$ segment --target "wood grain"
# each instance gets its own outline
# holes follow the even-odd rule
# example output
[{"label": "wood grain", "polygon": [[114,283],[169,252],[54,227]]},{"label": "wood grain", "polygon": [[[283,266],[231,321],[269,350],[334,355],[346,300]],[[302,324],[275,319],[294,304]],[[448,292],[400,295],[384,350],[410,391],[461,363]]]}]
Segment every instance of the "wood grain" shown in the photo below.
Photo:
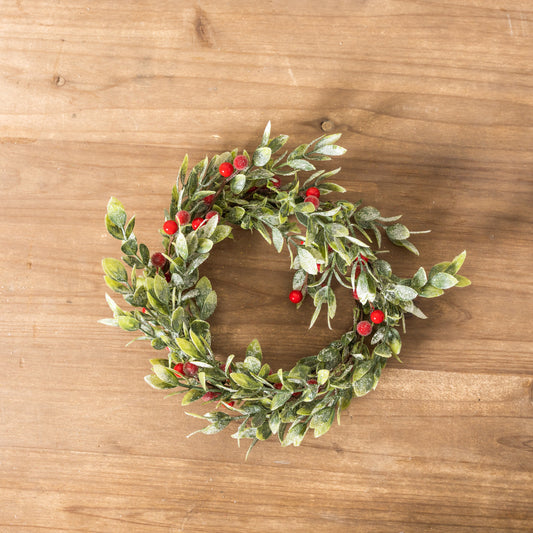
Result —
[{"label": "wood grain", "polygon": [[[182,531],[265,531],[444,532],[531,531],[533,522],[532,328],[533,82],[533,9],[527,0],[445,1],[235,2],[150,2],[4,0],[0,2],[0,221],[2,318],[0,325],[0,530],[8,532],[59,531],[121,532]],[[153,248],[180,161],[186,152],[192,160],[238,146],[252,150],[268,119],[276,133],[290,134],[292,147],[327,131],[343,132],[342,144],[348,149],[339,179],[350,198],[378,207],[385,216],[403,213],[407,227],[433,231],[416,239],[421,258],[394,249],[389,256],[396,272],[404,276],[468,249],[464,271],[474,285],[421,304],[429,320],[408,320],[401,363],[390,362],[376,391],[352,403],[340,425],[318,440],[309,439],[298,449],[282,448],[273,440],[255,448],[248,461],[229,435],[185,437],[200,426],[172,399],[165,399],[143,383],[152,349],[140,343],[125,347],[129,335],[96,323],[107,314],[100,258],[119,255],[116,243],[104,232],[103,215],[108,196],[117,196],[137,219],[136,235]],[[289,261],[255,236],[239,233],[237,240],[221,243],[203,270],[219,294],[219,307],[212,321],[215,350],[241,356],[252,337],[258,337],[273,368],[286,367],[337,337],[349,324],[350,296],[343,296],[331,332],[322,321],[309,332],[310,306],[296,312],[286,297],[290,284]]]}]

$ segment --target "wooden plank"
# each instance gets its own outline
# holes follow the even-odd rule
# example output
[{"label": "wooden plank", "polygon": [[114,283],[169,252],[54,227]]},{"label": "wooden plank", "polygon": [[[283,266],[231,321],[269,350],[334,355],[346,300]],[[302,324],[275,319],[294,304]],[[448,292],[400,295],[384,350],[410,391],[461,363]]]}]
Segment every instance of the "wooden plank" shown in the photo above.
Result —
[{"label": "wooden plank", "polygon": [[[415,0],[348,2],[266,2],[151,2],[4,0],[0,27],[0,297],[2,304],[0,327],[0,530],[12,532],[55,531],[128,532],[159,531],[264,531],[445,532],[530,531],[533,522],[532,399],[532,236],[533,12],[529,0],[506,3],[499,0],[428,3]],[[387,257],[401,276],[468,250],[464,271],[474,285],[421,304],[429,320],[408,320],[401,363],[391,361],[376,392],[353,402],[339,426],[320,439],[308,438],[299,449],[281,447],[273,440],[256,447],[245,464],[246,443],[239,449],[229,435],[185,437],[202,425],[186,415],[178,400],[149,389],[142,380],[154,351],[141,343],[125,346],[132,336],[96,323],[107,314],[100,258],[118,255],[118,246],[106,233],[102,219],[108,197],[117,195],[137,220],[136,234],[155,251],[159,245],[158,232],[181,159],[188,152],[192,161],[238,146],[252,150],[268,119],[276,133],[291,134],[291,147],[326,132],[343,132],[342,144],[348,148],[338,180],[347,190],[347,198],[376,206],[387,216],[402,213],[408,228],[433,230],[416,238],[420,259],[395,249]],[[332,331],[321,321],[309,332],[310,305],[296,311],[287,300],[290,278],[288,256],[276,253],[256,236],[239,233],[236,240],[222,243],[201,272],[209,276],[220,298],[212,323],[215,349],[222,359],[232,352],[241,358],[250,339],[258,337],[273,368],[286,367],[338,337],[350,324],[351,295],[342,293]]]}]

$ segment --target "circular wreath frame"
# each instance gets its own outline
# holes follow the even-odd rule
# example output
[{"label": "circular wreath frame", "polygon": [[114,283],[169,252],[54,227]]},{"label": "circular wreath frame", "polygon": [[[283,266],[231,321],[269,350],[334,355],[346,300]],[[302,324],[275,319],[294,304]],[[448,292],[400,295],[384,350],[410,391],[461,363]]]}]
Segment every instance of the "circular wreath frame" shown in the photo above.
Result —
[{"label": "circular wreath frame", "polygon": [[[402,216],[384,217],[376,208],[342,200],[323,200],[330,192],[344,193],[346,189],[328,180],[341,170],[317,170],[316,163],[344,154],[346,150],[336,144],[341,134],[325,135],[278,156],[289,137],[283,134],[270,139],[270,121],[253,155],[235,150],[202,160],[188,172],[188,156],[184,157],[165,218],[162,251],[152,255],[134,234],[135,216],[128,221],[123,205],[115,198],[109,200],[105,219],[108,232],[121,241],[122,261],[109,257],[102,261],[106,284],[132,307],[124,310],[105,294],[114,317],[100,322],[130,331],[140,331],[156,350],[168,349],[164,357],[151,359],[152,373],[144,378],[151,387],[184,393],[182,405],[198,401],[211,402],[216,409],[203,415],[191,414],[208,422],[200,433],[216,434],[234,421],[239,423],[233,438],[252,439],[250,449],[258,442],[276,434],[281,444],[299,446],[310,427],[317,438],[326,433],[354,397],[361,397],[375,388],[389,357],[397,357],[401,349],[400,324],[405,329],[404,314],[426,317],[413,301],[417,297],[439,297],[447,288],[470,285],[470,280],[458,274],[467,252],[432,267],[428,274],[421,266],[410,279],[395,276],[389,263],[378,257],[382,243],[382,232],[392,243],[419,255],[409,238],[415,233],[396,221]],[[354,297],[353,328],[314,355],[300,359],[292,369],[273,372],[262,360],[261,344],[255,339],[249,344],[243,361],[237,361],[232,355],[220,361],[211,348],[209,317],[216,309],[217,297],[207,277],[199,277],[199,266],[206,261],[213,246],[231,235],[233,226],[256,231],[280,253],[286,245],[294,272],[292,288],[298,307],[309,295],[315,307],[310,328],[326,305],[328,322],[336,315],[335,287],[349,289]],[[311,173],[300,185],[299,174]]]}]

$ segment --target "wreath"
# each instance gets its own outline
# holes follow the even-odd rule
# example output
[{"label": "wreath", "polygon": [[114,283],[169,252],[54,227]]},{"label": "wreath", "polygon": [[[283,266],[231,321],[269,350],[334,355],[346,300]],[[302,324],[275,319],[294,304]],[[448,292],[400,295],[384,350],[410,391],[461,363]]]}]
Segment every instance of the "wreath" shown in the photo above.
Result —
[{"label": "wreath", "polygon": [[[214,409],[204,415],[191,414],[208,422],[201,432],[214,435],[236,421],[235,439],[251,439],[251,446],[276,434],[282,446],[299,445],[310,428],[320,438],[355,397],[360,397],[374,389],[389,358],[398,358],[401,349],[400,324],[405,332],[405,313],[427,318],[414,302],[417,297],[438,297],[448,288],[470,285],[470,281],[457,273],[465,258],[465,251],[450,261],[437,264],[427,273],[421,266],[410,279],[394,275],[390,264],[381,257],[382,234],[392,243],[418,255],[418,251],[409,239],[415,233],[397,221],[402,216],[384,217],[376,208],[346,201],[324,199],[331,193],[344,193],[346,189],[329,180],[341,170],[317,170],[316,163],[344,154],[346,150],[336,144],[341,134],[326,135],[278,155],[289,138],[284,134],[271,139],[269,122],[253,155],[235,150],[202,160],[188,172],[188,156],[184,157],[160,234],[163,238],[161,250],[151,254],[146,245],[138,242],[134,232],[135,216],[128,221],[123,205],[115,198],[109,200],[105,220],[108,233],[121,241],[122,261],[109,257],[102,261],[106,284],[131,306],[125,310],[105,294],[114,318],[100,320],[105,324],[142,333],[138,339],[150,340],[152,347],[165,355],[151,360],[152,373],[144,378],[153,388],[183,393],[182,406],[196,401],[211,403]],[[215,357],[208,320],[217,306],[217,295],[207,277],[199,277],[199,267],[207,260],[214,245],[231,236],[235,227],[257,232],[280,253],[286,245],[294,273],[289,298],[298,307],[309,297],[315,307],[310,328],[325,308],[329,322],[336,315],[336,290],[350,290],[354,300],[352,328],[316,354],[300,359],[292,369],[272,371],[268,363],[263,363],[259,341],[252,339],[242,360]],[[301,173],[309,176],[301,183]]]}]

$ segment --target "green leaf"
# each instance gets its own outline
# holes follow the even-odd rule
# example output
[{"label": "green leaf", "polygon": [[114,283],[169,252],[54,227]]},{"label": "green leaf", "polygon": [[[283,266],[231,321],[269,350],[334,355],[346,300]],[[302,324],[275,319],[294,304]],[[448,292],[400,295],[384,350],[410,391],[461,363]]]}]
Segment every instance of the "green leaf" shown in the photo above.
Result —
[{"label": "green leaf", "polygon": [[257,339],[253,339],[248,346],[246,352],[246,356],[254,357],[260,361],[262,360],[262,350],[259,342]]},{"label": "green leaf", "polygon": [[287,135],[279,135],[273,139],[268,142],[268,145],[271,149],[272,153],[274,153],[284,146],[289,138],[289,136]]},{"label": "green leaf", "polygon": [[440,289],[447,289],[452,287],[456,285],[458,281],[453,275],[445,272],[439,272],[429,277],[429,283],[434,287]]},{"label": "green leaf", "polygon": [[137,251],[138,246],[135,237],[131,238],[127,239],[129,240],[124,241],[121,247],[121,251],[127,255],[135,255]]},{"label": "green leaf", "polygon": [[98,324],[99,323],[110,326],[117,327],[118,327],[118,323],[117,319],[111,318],[104,318],[106,319],[102,319],[98,320]]},{"label": "green leaf", "polygon": [[366,373],[363,377],[356,381],[352,384],[353,390],[356,396],[360,397],[366,394],[371,391],[374,384],[374,378],[372,373]]},{"label": "green leaf", "polygon": [[135,216],[133,216],[130,220],[125,230],[126,237],[129,239],[133,231],[135,224]]},{"label": "green leaf", "polygon": [[198,351],[204,357],[207,353],[204,344],[204,339],[196,334],[192,327],[189,330],[189,335],[191,339],[191,340]]},{"label": "green leaf", "polygon": [[211,291],[207,296],[201,308],[200,313],[200,318],[204,320],[211,316],[215,310],[217,305],[217,295],[215,291]]},{"label": "green leaf", "polygon": [[405,248],[412,253],[418,256],[419,255],[419,251],[418,250],[414,244],[407,240],[400,241],[392,240],[390,241],[397,246],[401,246]]},{"label": "green leaf", "polygon": [[402,224],[397,223],[393,225],[386,227],[386,232],[388,237],[393,240],[398,240],[400,241],[408,239],[410,235],[408,228]]},{"label": "green leaf", "polygon": [[329,191],[334,192],[345,193],[346,189],[343,187],[335,183],[329,182],[325,182],[320,184],[320,190],[323,191]]},{"label": "green leaf", "polygon": [[334,134],[331,134],[322,136],[318,139],[315,145],[316,149],[327,145],[331,145],[338,141],[340,138],[342,134],[338,133]]},{"label": "green leaf", "polygon": [[205,392],[201,389],[191,389],[183,395],[182,402],[181,401],[182,406],[185,406],[199,399],[203,396]]},{"label": "green leaf", "polygon": [[464,261],[466,257],[466,250],[460,254],[453,259],[450,265],[446,268],[445,272],[449,273],[450,274],[456,274],[459,270],[464,262]]},{"label": "green leaf", "polygon": [[185,312],[183,308],[184,307],[179,306],[173,311],[171,321],[172,328],[174,332],[179,333],[180,330],[182,325],[185,320]]},{"label": "green leaf", "polygon": [[371,278],[364,270],[357,279],[357,284],[356,289],[359,300],[363,304],[374,301],[375,296],[376,292],[375,284],[372,277]]},{"label": "green leaf", "polygon": [[355,213],[356,219],[360,222],[368,222],[372,221],[376,219],[380,216],[380,211],[375,208],[371,206],[365,206]]},{"label": "green leaf", "polygon": [[402,345],[400,335],[396,329],[390,329],[386,335],[386,341],[389,346],[394,354],[396,355],[400,353]]},{"label": "green leaf", "polygon": [[108,232],[115,238],[121,240],[124,238],[124,234],[123,229],[112,222],[107,214],[106,213],[105,219],[106,227]]},{"label": "green leaf", "polygon": [[240,194],[244,189],[246,185],[246,176],[243,174],[238,174],[232,178],[230,186],[231,191],[236,195]]},{"label": "green leaf", "polygon": [[414,289],[410,287],[403,285],[398,284],[394,286],[394,292],[398,299],[403,300],[412,300],[418,296],[418,292]]},{"label": "green leaf", "polygon": [[316,167],[308,161],[303,159],[295,159],[293,160],[288,162],[287,164],[292,168],[295,170],[308,171],[312,171],[316,170]]},{"label": "green leaf", "polygon": [[411,285],[414,289],[418,289],[424,286],[427,282],[427,276],[425,271],[423,267],[420,267],[412,279]]},{"label": "green leaf", "polygon": [[349,235],[349,231],[347,227],[346,227],[341,224],[335,223],[330,223],[325,226],[327,232],[334,237],[343,237]]},{"label": "green leaf", "polygon": [[258,374],[260,372],[261,366],[260,360],[254,357],[250,356],[249,356],[244,359],[243,365],[244,369],[254,374]]},{"label": "green leaf", "polygon": [[332,288],[331,287],[327,287],[328,290],[327,295],[328,315],[330,319],[333,319],[336,313],[336,309],[337,307],[335,294]]},{"label": "green leaf", "polygon": [[284,241],[282,234],[276,227],[271,227],[272,233],[272,241],[277,252],[279,253],[281,252],[283,247]]},{"label": "green leaf", "polygon": [[187,260],[188,256],[188,247],[186,239],[182,232],[178,232],[176,237],[175,244],[175,248],[177,253],[182,259]]},{"label": "green leaf", "polygon": [[108,203],[107,208],[107,214],[110,221],[118,227],[123,228],[126,223],[127,218],[126,213],[122,204],[115,197],[111,197]]},{"label": "green leaf", "polygon": [[318,385],[323,385],[328,381],[330,372],[328,369],[322,369],[317,372],[317,379]]},{"label": "green leaf", "polygon": [[280,426],[281,421],[279,412],[277,411],[276,411],[271,413],[269,418],[268,419],[269,426],[273,434],[277,434]]},{"label": "green leaf", "polygon": [[129,288],[121,283],[117,282],[108,276],[106,275],[105,274],[104,279],[107,285],[115,292],[122,294],[128,294],[131,292]]},{"label": "green leaf", "polygon": [[320,411],[313,415],[310,422],[310,426],[314,431],[314,437],[317,438],[321,436],[327,432],[330,428],[332,424],[334,419],[335,411],[334,407],[328,407]]},{"label": "green leaf", "polygon": [[174,373],[169,368],[164,366],[160,364],[153,365],[153,370],[157,377],[162,381],[170,385],[175,387],[179,384],[178,379]]},{"label": "green leaf", "polygon": [[199,358],[200,354],[192,342],[184,338],[177,338],[176,342],[181,350],[188,356],[194,359]]},{"label": "green leaf", "polygon": [[162,390],[165,389],[174,388],[174,385],[171,385],[159,379],[157,376],[153,375],[148,375],[144,377],[144,379],[150,386],[156,389]]},{"label": "green leaf", "polygon": [[352,384],[359,380],[365,375],[369,372],[373,365],[373,361],[369,360],[365,360],[357,363],[356,364],[354,372],[352,376]]},{"label": "green leaf", "polygon": [[243,373],[231,372],[230,375],[231,379],[240,387],[244,389],[251,390],[256,390],[262,387],[262,384],[258,382],[249,376]]},{"label": "green leaf", "polygon": [[219,217],[215,216],[209,219],[198,228],[196,232],[199,238],[209,238],[214,232],[217,226],[219,221]]},{"label": "green leaf", "polygon": [[224,225],[218,225],[211,236],[211,241],[215,244],[219,242],[228,237],[231,233],[232,229],[230,226]]},{"label": "green leaf", "polygon": [[432,278],[436,273],[445,271],[451,266],[451,262],[442,262],[437,264],[432,267],[429,274],[429,278]]},{"label": "green leaf", "polygon": [[267,146],[260,146],[255,152],[253,156],[253,164],[258,167],[262,167],[266,165],[271,158],[272,150]]},{"label": "green leaf", "polygon": [[168,304],[170,297],[170,292],[168,284],[164,278],[158,274],[154,278],[154,291],[155,295],[160,302],[164,304]]},{"label": "green leaf", "polygon": [[117,318],[118,324],[121,329],[128,331],[135,331],[139,329],[139,322],[134,318],[132,316],[122,315]]},{"label": "green leaf", "polygon": [[142,242],[139,246],[139,251],[144,265],[148,265],[148,264],[150,260],[150,255],[148,247],[144,244]]},{"label": "green leaf", "polygon": [[265,421],[261,426],[257,428],[256,435],[257,439],[261,440],[265,440],[269,438],[272,434],[272,430],[271,429],[268,421]]},{"label": "green leaf", "polygon": [[340,156],[346,153],[346,149],[340,146],[332,144],[333,145],[328,145],[322,146],[314,150],[313,149],[313,153],[324,154],[322,155],[333,156]]},{"label": "green leaf", "polygon": [[444,292],[442,289],[436,288],[429,284],[427,284],[419,291],[419,295],[422,297],[427,298],[431,298],[441,296]]},{"label": "green leaf", "polygon": [[269,120],[268,122],[263,133],[261,142],[261,146],[265,146],[268,144],[271,130],[271,123]]},{"label": "green leaf", "polygon": [[317,261],[315,257],[306,249],[301,246],[298,249],[298,256],[300,260],[300,264],[303,269],[307,272],[312,275],[316,275],[318,272],[317,265]]},{"label": "green leaf", "polygon": [[119,282],[127,282],[128,278],[126,270],[122,263],[118,260],[113,258],[106,258],[102,260],[102,266],[105,273],[108,276],[112,279]]},{"label": "green leaf", "polygon": [[390,347],[386,344],[384,343],[380,343],[375,347],[373,351],[373,355],[379,355],[377,356],[388,358],[392,356],[392,351]]},{"label": "green leaf", "polygon": [[212,248],[213,246],[213,242],[211,239],[205,238],[200,238],[198,241],[198,246],[196,252],[200,254],[204,254],[209,252]]},{"label": "green leaf", "polygon": [[182,188],[185,184],[185,180],[188,168],[188,155],[186,154],[184,158],[181,166],[179,171],[178,178],[179,182],[181,182]]},{"label": "green leaf", "polygon": [[293,277],[293,281],[292,286],[293,290],[301,290],[305,282],[306,274],[306,272],[302,269],[298,269],[295,273]]},{"label": "green leaf", "polygon": [[226,428],[232,419],[229,415],[225,415],[224,413],[217,413],[225,416],[218,418],[213,422],[201,430],[201,433],[209,435],[215,434],[221,431]]},{"label": "green leaf", "polygon": [[303,423],[297,423],[290,427],[287,433],[283,439],[282,445],[285,446],[291,445],[298,446],[300,445],[308,429],[307,424]]},{"label": "green leaf", "polygon": [[284,405],[292,396],[292,392],[290,391],[279,391],[279,392],[275,394],[272,400],[271,405],[271,411],[275,411]]},{"label": "green leaf", "polygon": [[467,278],[461,275],[456,274],[455,276],[458,281],[458,282],[456,285],[456,287],[464,287],[470,285],[471,285],[471,281]]}]

